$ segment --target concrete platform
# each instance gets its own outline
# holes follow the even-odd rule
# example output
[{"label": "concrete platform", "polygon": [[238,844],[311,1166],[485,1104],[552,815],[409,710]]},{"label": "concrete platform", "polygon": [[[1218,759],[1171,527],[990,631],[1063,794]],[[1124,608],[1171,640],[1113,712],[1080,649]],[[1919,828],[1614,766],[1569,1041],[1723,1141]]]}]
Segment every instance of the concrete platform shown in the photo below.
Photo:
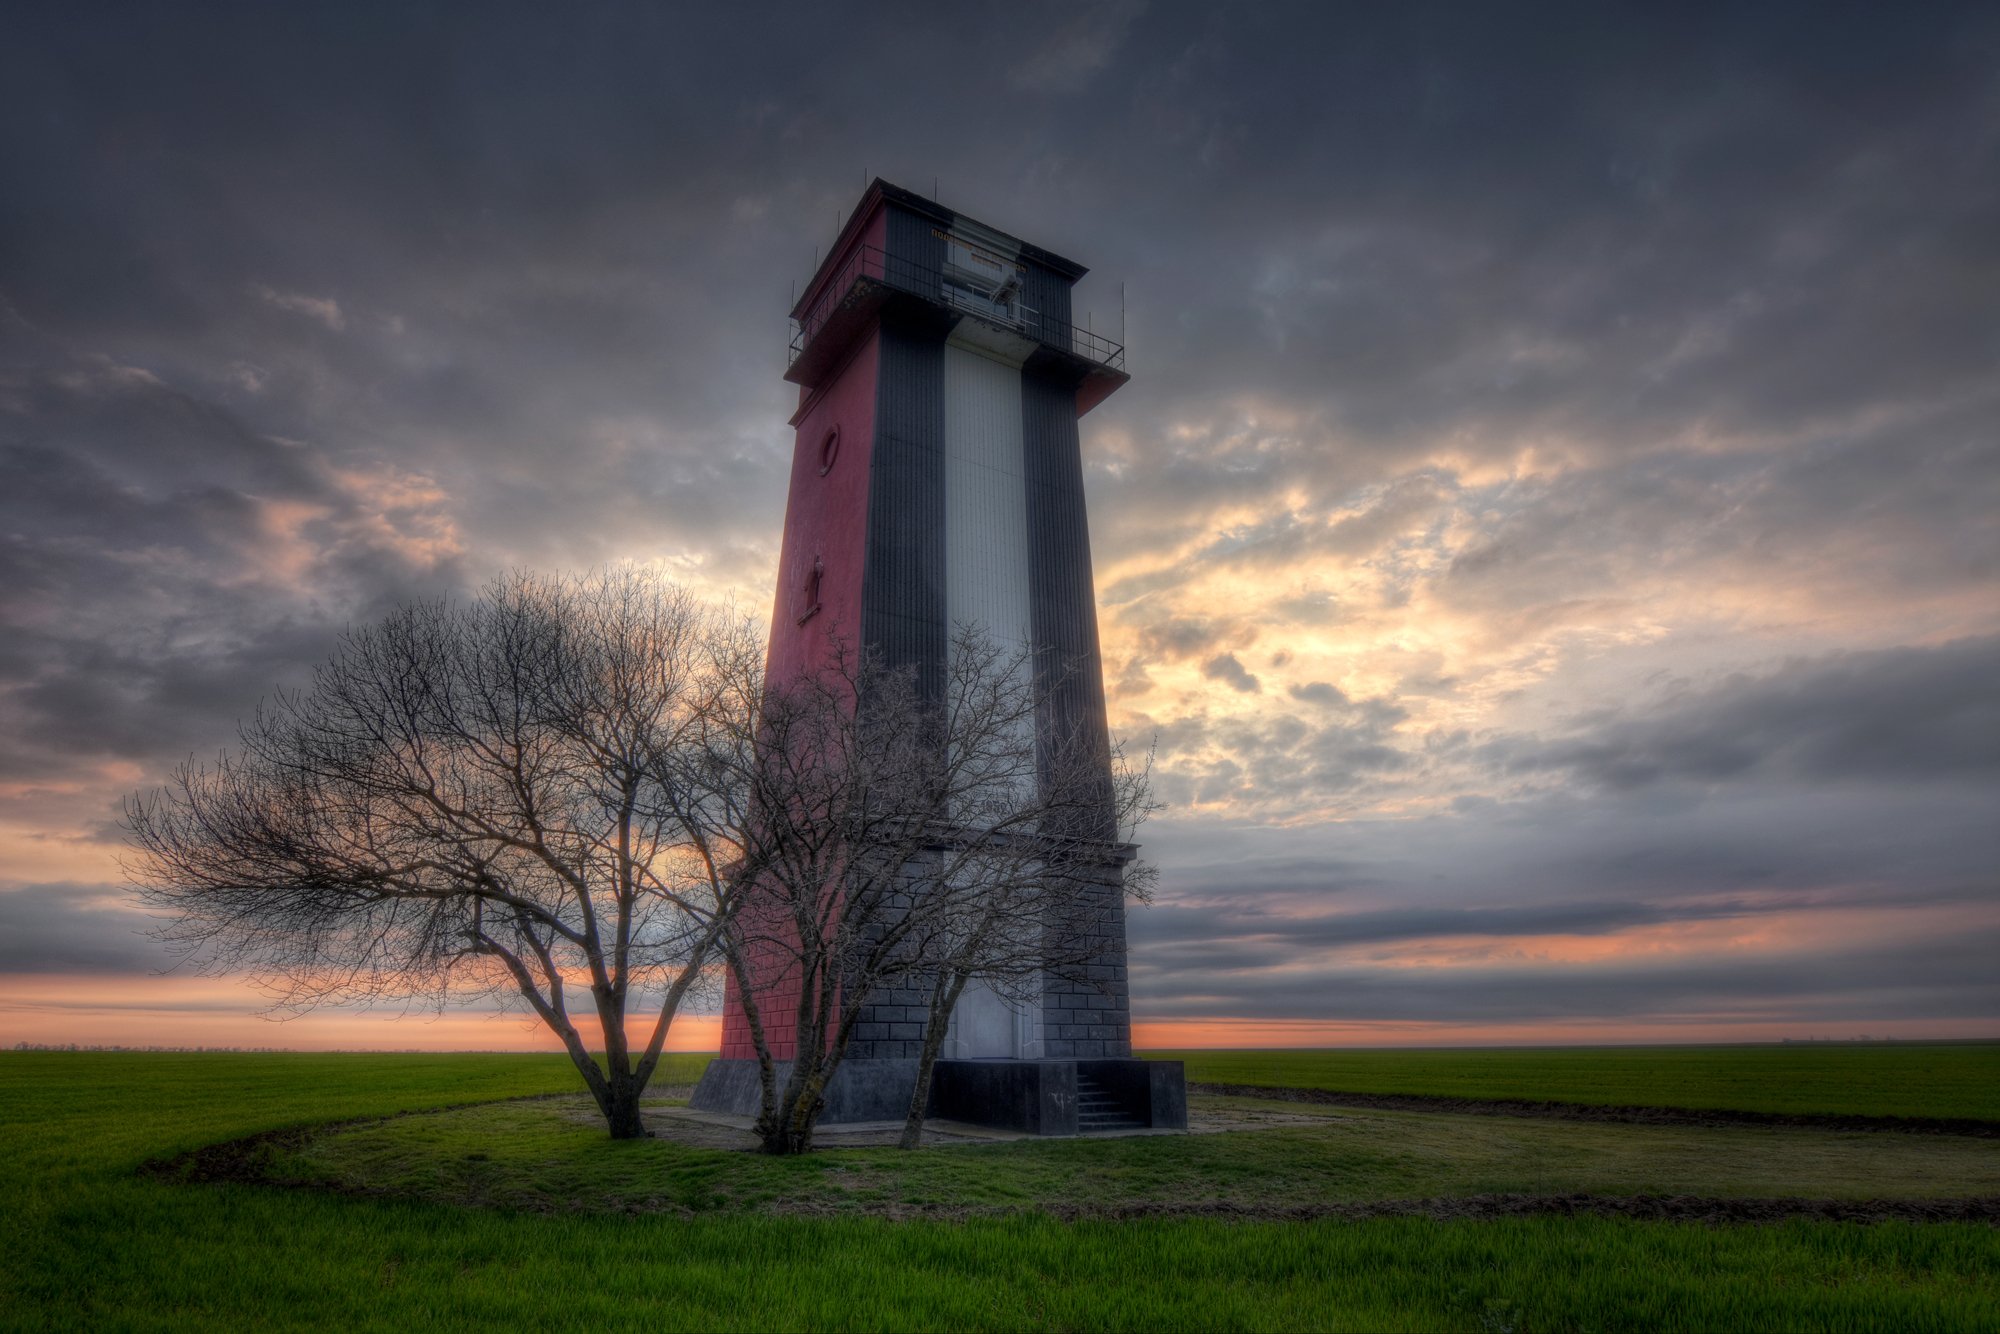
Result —
[{"label": "concrete platform", "polygon": [[[939,1061],[933,1071],[927,1115],[937,1120],[1049,1136],[1187,1129],[1185,1074],[1181,1062],[1106,1058],[1039,1060],[982,1059]],[[818,1133],[837,1133],[840,1127],[882,1122],[900,1126],[907,1110],[917,1062],[909,1060],[850,1060],[842,1063],[829,1084]],[[755,1060],[717,1059],[709,1064],[688,1105],[697,1112],[753,1119],[758,1111],[761,1089]],[[777,1064],[780,1084],[789,1075],[789,1063]]]},{"label": "concrete platform", "polygon": [[[814,1142],[819,1148],[853,1148],[895,1145],[900,1139],[904,1122],[883,1120],[816,1126]],[[927,1145],[958,1143],[1001,1143],[1053,1137],[944,1118],[926,1118],[923,1135]],[[754,1132],[755,1117],[677,1107],[669,1108],[647,1108],[646,1116],[649,1123],[661,1120],[688,1122],[749,1135]],[[1089,1133],[1089,1138],[1130,1137],[1187,1134],[1188,1130],[1148,1127],[1132,1128]]]}]

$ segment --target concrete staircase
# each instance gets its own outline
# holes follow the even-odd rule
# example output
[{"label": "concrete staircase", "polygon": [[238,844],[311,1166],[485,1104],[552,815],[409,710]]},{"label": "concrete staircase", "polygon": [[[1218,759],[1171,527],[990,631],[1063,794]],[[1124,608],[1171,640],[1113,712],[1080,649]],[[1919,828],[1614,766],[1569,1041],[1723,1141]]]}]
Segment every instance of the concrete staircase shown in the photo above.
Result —
[{"label": "concrete staircase", "polygon": [[1078,1104],[1078,1133],[1085,1134],[1132,1130],[1146,1128],[1148,1123],[1133,1116],[1121,1101],[1096,1080],[1079,1072],[1077,1082]]}]

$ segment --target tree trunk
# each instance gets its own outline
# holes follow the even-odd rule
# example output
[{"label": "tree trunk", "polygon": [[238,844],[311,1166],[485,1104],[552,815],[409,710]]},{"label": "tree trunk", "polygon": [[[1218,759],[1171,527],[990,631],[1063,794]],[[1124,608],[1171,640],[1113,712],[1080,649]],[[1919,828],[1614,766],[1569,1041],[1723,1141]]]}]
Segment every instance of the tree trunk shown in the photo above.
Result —
[{"label": "tree trunk", "polygon": [[964,976],[953,970],[942,976],[933,991],[924,1040],[906,1119],[899,1143],[900,1149],[920,1148],[922,1131],[927,1114],[933,1070],[948,1029],[949,1019],[966,981]]},{"label": "tree trunk", "polygon": [[816,1069],[800,1078],[800,1062],[795,1058],[794,1073],[775,1116],[771,1118],[768,1125],[760,1124],[761,1152],[782,1156],[810,1152],[817,1119],[824,1108],[823,1094],[827,1076],[823,1070]]},{"label": "tree trunk", "polygon": [[647,1081],[634,1077],[624,1025],[627,995],[624,986],[606,982],[593,985],[592,990],[605,1046],[603,1090],[598,1099],[600,1108],[606,1119],[610,1137],[616,1140],[643,1138],[646,1134],[640,1117],[639,1100]]},{"label": "tree trunk", "polygon": [[725,945],[725,958],[737,981],[739,998],[749,1030],[758,1065],[760,1092],[760,1106],[754,1129],[761,1139],[767,1136],[776,1122],[778,1101],[775,1065],[749,973],[739,947],[732,942]]},{"label": "tree trunk", "polygon": [[[817,1035],[824,1034],[824,1024],[813,1024],[814,1041],[808,1046],[801,1046],[776,1117],[770,1125],[759,1123],[763,1152],[780,1155],[810,1152],[816,1125],[825,1108],[825,1092],[845,1058],[860,1008],[858,1001],[842,1010],[830,1044]],[[808,1064],[805,1052],[814,1054]]]},{"label": "tree trunk", "polygon": [[608,1124],[610,1137],[616,1140],[644,1138],[647,1134],[640,1115],[640,1095],[643,1087],[628,1078],[611,1082],[602,1106]]}]

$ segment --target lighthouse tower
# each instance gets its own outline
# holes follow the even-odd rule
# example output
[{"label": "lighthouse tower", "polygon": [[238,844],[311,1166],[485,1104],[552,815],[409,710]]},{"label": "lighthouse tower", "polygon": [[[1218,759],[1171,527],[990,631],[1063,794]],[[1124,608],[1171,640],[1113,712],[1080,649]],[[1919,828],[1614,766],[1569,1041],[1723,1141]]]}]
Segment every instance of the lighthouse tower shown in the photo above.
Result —
[{"label": "lighthouse tower", "polygon": [[[978,625],[995,643],[1030,648],[1048,727],[1106,750],[1106,726],[1077,420],[1127,381],[1121,346],[1074,323],[1070,288],[1086,271],[1078,264],[878,179],[869,186],[794,308],[788,379],[800,387],[793,460],[767,673],[776,681],[810,671],[837,638],[936,681],[954,625]],[[1088,978],[1047,976],[1036,999],[1010,999],[974,985],[961,997],[932,1088],[936,1114],[1047,1133],[1074,1133],[1097,1122],[1185,1124],[1179,1065],[1131,1060],[1122,877],[1115,861],[1104,866]],[[923,1010],[893,991],[870,999],[827,1097],[824,1123],[902,1117],[921,1044]],[[694,1096],[696,1108],[753,1113],[756,1103],[755,1052],[733,977],[725,1001],[722,1049]],[[778,978],[756,988],[775,1057],[792,1028],[771,1018],[787,1004]]]}]

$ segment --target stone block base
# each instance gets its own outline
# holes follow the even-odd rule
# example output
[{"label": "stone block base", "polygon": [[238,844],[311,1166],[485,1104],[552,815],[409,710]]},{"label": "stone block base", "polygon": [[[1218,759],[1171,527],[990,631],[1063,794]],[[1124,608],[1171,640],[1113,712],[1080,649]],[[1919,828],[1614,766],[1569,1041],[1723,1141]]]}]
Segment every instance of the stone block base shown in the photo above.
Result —
[{"label": "stone block base", "polygon": [[[819,1123],[832,1124],[889,1120],[902,1121],[907,1115],[918,1063],[915,1059],[848,1059],[837,1068],[825,1094],[826,1104]],[[758,1062],[753,1059],[717,1059],[709,1064],[689,1101],[695,1110],[756,1117],[761,1107]],[[776,1078],[780,1092],[790,1074],[790,1062],[776,1062]]]},{"label": "stone block base", "polygon": [[[1041,1135],[1072,1135],[1100,1128],[1132,1127],[1186,1129],[1187,1109],[1184,1074],[1181,1062],[1111,1058],[1031,1060],[990,1059],[940,1060],[934,1067],[928,1112],[931,1116]],[[829,1125],[870,1121],[900,1121],[905,1117],[917,1061],[852,1059],[842,1062],[828,1088],[821,1123]],[[760,1090],[756,1060],[718,1059],[710,1063],[689,1103],[698,1110],[754,1117],[759,1112]],[[776,1065],[780,1087],[789,1073],[789,1062]]]}]

